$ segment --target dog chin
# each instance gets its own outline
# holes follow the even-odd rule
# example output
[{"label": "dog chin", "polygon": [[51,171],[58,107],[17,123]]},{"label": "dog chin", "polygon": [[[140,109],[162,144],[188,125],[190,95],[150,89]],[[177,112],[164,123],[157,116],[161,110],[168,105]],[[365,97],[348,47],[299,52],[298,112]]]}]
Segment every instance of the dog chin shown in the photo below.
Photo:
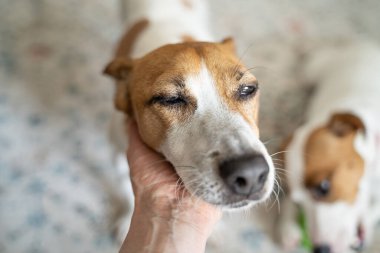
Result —
[{"label": "dog chin", "polygon": [[236,210],[247,209],[261,202],[266,200],[266,192],[262,191],[264,192],[257,193],[249,196],[249,197],[245,198],[241,198],[237,199],[235,198],[228,199],[228,198],[223,201],[213,202],[214,201],[209,201],[205,199],[203,200],[209,203],[218,207],[224,211],[232,211]]},{"label": "dog chin", "polygon": [[236,202],[231,203],[221,206],[222,209],[227,211],[231,211],[244,208],[247,208],[253,205],[254,203],[254,202],[247,200],[244,201]]}]

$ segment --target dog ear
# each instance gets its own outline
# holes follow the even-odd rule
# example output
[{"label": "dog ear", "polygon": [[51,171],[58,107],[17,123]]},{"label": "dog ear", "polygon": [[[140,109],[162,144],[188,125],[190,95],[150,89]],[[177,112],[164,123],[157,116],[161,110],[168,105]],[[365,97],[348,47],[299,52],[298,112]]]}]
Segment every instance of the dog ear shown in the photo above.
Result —
[{"label": "dog ear", "polygon": [[228,51],[234,54],[236,53],[236,49],[234,39],[232,37],[228,37],[224,39],[223,39],[221,43],[220,43],[223,47],[224,48]]},{"label": "dog ear", "polygon": [[128,82],[133,68],[133,64],[132,60],[125,58],[116,58],[111,62],[107,65],[103,72],[103,73],[111,76],[116,79],[116,91],[114,97],[114,104],[117,109],[131,115],[131,109],[129,96],[128,91]]},{"label": "dog ear", "polygon": [[131,71],[133,66],[133,63],[131,59],[119,57],[115,59],[108,64],[103,71],[104,74],[111,76],[117,80],[119,80],[126,79]]},{"label": "dog ear", "polygon": [[132,116],[132,112],[130,102],[128,87],[127,83],[123,82],[118,82],[114,96],[114,104],[115,108],[121,111],[126,113],[130,116]]},{"label": "dog ear", "polygon": [[355,132],[359,130],[361,130],[365,131],[365,127],[363,123],[360,118],[357,117],[357,116],[350,113],[337,113],[339,114],[334,114],[330,119],[330,121],[328,125],[328,127],[335,135],[339,137],[343,137],[350,133]]}]

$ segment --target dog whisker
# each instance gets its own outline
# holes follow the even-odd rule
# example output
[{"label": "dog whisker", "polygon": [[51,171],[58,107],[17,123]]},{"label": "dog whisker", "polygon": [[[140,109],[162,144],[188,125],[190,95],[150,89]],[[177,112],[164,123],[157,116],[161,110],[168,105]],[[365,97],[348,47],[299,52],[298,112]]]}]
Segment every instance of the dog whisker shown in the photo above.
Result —
[{"label": "dog whisker", "polygon": [[280,140],[282,138],[278,137],[273,137],[275,138],[271,138],[265,141],[263,141],[264,146],[265,145],[271,142],[276,140]]},{"label": "dog whisker", "polygon": [[287,172],[283,171],[277,171],[277,174],[281,176],[285,176],[284,175],[286,176],[289,175]]},{"label": "dog whisker", "polygon": [[[275,195],[275,199],[269,210],[271,210],[276,203],[279,205],[277,205],[278,207],[278,212],[280,212],[280,208],[279,193],[279,189],[278,192],[275,191],[271,192]],[[276,188],[278,189],[280,188],[278,181],[275,179]]]},{"label": "dog whisker", "polygon": [[285,151],[280,151],[270,155],[272,157],[280,154],[287,153],[291,152],[292,151],[283,150]]},{"label": "dog whisker", "polygon": [[282,175],[275,175],[275,178],[278,179],[278,180],[281,186],[282,183],[281,176]]},{"label": "dog whisker", "polygon": [[279,172],[288,173],[289,171],[280,167],[275,166],[277,167],[275,167],[276,172]]}]

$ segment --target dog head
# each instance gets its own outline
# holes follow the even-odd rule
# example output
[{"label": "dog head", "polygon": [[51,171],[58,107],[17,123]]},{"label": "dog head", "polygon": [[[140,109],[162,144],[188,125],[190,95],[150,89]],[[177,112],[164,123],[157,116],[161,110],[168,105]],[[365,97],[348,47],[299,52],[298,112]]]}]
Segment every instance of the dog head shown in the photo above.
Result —
[{"label": "dog head", "polygon": [[246,206],[266,199],[271,193],[274,182],[274,169],[271,159],[259,138],[257,123],[259,100],[259,88],[257,80],[240,62],[236,55],[232,39],[227,39],[220,43],[190,42],[167,45],[157,49],[141,58],[133,60],[118,57],[108,65],[105,72],[117,79],[117,90],[115,98],[116,107],[135,119],[141,136],[145,143],[165,156],[173,165],[188,190],[208,202],[226,209]]},{"label": "dog head", "polygon": [[[358,117],[350,113],[340,113],[331,116],[327,123],[320,126],[307,129],[306,127],[297,132],[292,142],[288,147],[289,152],[286,156],[286,166],[289,171],[288,179],[290,183],[291,195],[294,201],[299,203],[305,211],[308,222],[310,235],[315,247],[315,252],[348,252],[353,248],[360,248],[363,242],[363,235],[362,216],[367,204],[365,183],[363,179],[365,172],[365,162],[358,148],[363,139],[365,132],[364,125]],[[323,249],[328,251],[318,251]]]}]

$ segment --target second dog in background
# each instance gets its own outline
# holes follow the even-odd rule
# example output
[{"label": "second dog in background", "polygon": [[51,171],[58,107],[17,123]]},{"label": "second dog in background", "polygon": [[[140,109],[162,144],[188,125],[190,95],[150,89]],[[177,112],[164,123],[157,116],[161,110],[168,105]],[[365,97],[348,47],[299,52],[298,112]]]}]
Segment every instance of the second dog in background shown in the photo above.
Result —
[{"label": "second dog in background", "polygon": [[308,227],[307,231],[316,253],[345,253],[358,251],[370,244],[374,226],[380,215],[380,199],[377,191],[380,178],[380,47],[369,43],[353,43],[345,46],[324,48],[311,53],[306,57],[305,80],[315,84],[316,90],[306,117],[306,123],[297,130],[287,145],[285,155],[285,167],[287,171],[287,182],[290,193],[282,213],[282,242],[288,249],[296,246],[302,236],[296,220],[298,208],[303,209]]}]

